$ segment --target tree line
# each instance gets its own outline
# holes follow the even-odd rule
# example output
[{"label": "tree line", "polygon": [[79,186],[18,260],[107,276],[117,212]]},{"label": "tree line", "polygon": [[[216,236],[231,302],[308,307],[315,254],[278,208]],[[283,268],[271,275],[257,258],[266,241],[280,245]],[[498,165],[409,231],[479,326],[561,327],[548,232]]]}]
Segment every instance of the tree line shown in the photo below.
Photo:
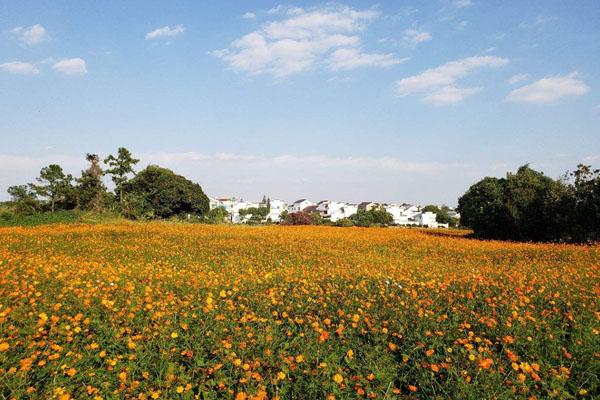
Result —
[{"label": "tree line", "polygon": [[600,230],[600,170],[580,164],[574,172],[567,173],[559,179],[555,180],[525,165],[519,168],[516,173],[507,173],[505,178],[486,177],[473,185],[458,199],[458,208],[461,218],[461,224],[472,229],[476,237],[505,240],[530,241],[585,242],[599,240]]},{"label": "tree line", "polygon": [[[115,155],[110,155],[102,160],[97,154],[86,154],[86,159],[89,164],[76,179],[65,172],[59,164],[52,164],[42,168],[35,182],[9,187],[8,190],[15,213],[21,215],[68,210],[75,210],[99,212],[108,211],[115,211],[128,218],[134,219],[147,218],[145,219],[191,216],[203,217],[209,212],[209,202],[200,185],[157,165],[150,165],[137,173],[134,168],[139,161],[126,148],[120,147]],[[114,192],[109,192],[103,180],[103,176],[109,176],[114,184]]]}]

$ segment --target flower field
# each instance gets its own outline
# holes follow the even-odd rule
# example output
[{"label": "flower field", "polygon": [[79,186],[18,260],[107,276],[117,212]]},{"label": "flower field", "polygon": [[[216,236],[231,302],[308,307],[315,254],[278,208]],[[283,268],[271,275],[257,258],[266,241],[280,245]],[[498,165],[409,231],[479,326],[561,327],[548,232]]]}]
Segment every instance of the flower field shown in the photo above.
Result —
[{"label": "flower field", "polygon": [[135,398],[332,399],[365,398],[546,399],[594,398],[600,396],[600,248],[596,246],[522,244],[468,240],[458,233],[438,235],[411,229],[307,227],[250,227],[147,223],[77,226],[45,226],[33,228],[0,228],[0,398]]}]

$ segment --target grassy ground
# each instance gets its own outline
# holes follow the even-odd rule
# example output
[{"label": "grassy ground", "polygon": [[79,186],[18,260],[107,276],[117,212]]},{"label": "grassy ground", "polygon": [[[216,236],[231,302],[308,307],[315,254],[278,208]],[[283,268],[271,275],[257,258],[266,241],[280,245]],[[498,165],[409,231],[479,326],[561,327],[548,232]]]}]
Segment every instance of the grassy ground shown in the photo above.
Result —
[{"label": "grassy ground", "polygon": [[31,215],[18,215],[8,211],[2,213],[0,209],[0,226],[35,226],[51,224],[70,224],[77,223],[92,224],[116,222],[121,218],[117,215],[109,212],[105,213],[79,212],[74,210],[38,213]]},{"label": "grassy ground", "polygon": [[600,248],[594,247],[486,242],[464,239],[456,232],[444,237],[413,229],[306,227],[250,227],[149,223],[66,225],[0,229],[0,397],[13,398],[279,398],[388,398],[512,399],[517,398],[592,398],[598,395],[600,367],[599,341]]}]

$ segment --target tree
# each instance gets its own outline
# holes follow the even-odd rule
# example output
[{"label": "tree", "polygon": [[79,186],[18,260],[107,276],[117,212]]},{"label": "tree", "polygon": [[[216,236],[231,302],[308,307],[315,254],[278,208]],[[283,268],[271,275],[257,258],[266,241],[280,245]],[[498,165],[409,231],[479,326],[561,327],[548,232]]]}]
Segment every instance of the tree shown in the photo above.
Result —
[{"label": "tree", "polygon": [[123,184],[123,193],[126,200],[130,198],[135,199],[137,209],[135,213],[150,218],[166,218],[188,214],[202,216],[209,211],[209,200],[202,190],[201,186],[170,170],[155,165],[151,165],[141,171],[133,178]]},{"label": "tree", "polygon": [[600,236],[600,169],[593,169],[591,166],[579,164],[576,171],[572,172],[570,176],[572,180],[569,190],[571,200],[570,205],[573,212],[573,222],[571,232],[574,239],[578,241],[599,240]]},{"label": "tree", "polygon": [[500,179],[488,177],[471,186],[459,200],[458,210],[461,215],[461,223],[466,226],[472,228],[476,236],[487,238],[527,241],[551,241],[574,240],[573,231],[578,224],[571,211],[575,209],[572,191],[564,181],[551,179],[540,172],[531,169],[527,164],[518,169],[516,173],[508,173],[506,178]]},{"label": "tree", "polygon": [[420,210],[423,212],[432,212],[436,214],[439,214],[441,210],[440,209],[437,205],[426,205]]},{"label": "tree", "polygon": [[133,158],[133,157],[129,150],[123,147],[119,147],[117,156],[109,155],[103,162],[110,167],[105,172],[110,175],[112,180],[115,185],[115,194],[118,195],[120,207],[123,208],[124,202],[124,196],[123,185],[127,182],[129,174],[136,174],[133,168],[140,160]]},{"label": "tree", "polygon": [[29,185],[10,186],[7,191],[10,196],[15,208],[16,213],[24,215],[29,215],[34,213],[38,210],[39,203],[36,197],[36,193],[31,190]]},{"label": "tree", "polygon": [[282,224],[287,225],[312,225],[314,222],[312,215],[309,213],[301,211],[289,213],[286,217]]},{"label": "tree", "polygon": [[209,223],[216,224],[220,224],[225,222],[228,215],[228,214],[224,207],[216,207],[208,212],[205,216],[205,220]]},{"label": "tree", "polygon": [[461,215],[461,223],[465,226],[471,228],[477,236],[488,238],[509,239],[512,234],[513,224],[508,211],[504,203],[504,190],[505,180],[491,177],[486,177],[469,188],[465,194],[458,199],[458,210]]},{"label": "tree", "polygon": [[387,212],[384,208],[373,208],[369,210],[358,210],[358,212],[350,216],[350,220],[352,221],[354,225],[362,227],[368,227],[374,225],[389,225],[393,223],[393,216]]},{"label": "tree", "polygon": [[86,170],[82,171],[82,175],[77,181],[77,191],[78,205],[81,209],[99,211],[104,207],[104,197],[106,193],[106,188],[102,180],[104,173],[100,165],[100,158],[95,154],[86,153],[86,160],[91,164]]},{"label": "tree", "polygon": [[37,179],[38,184],[32,184],[30,185],[33,191],[39,196],[47,198],[50,203],[50,207],[51,213],[55,211],[56,202],[65,202],[72,196],[73,188],[72,183],[73,177],[69,174],[65,175],[61,166],[56,164],[52,164],[40,170],[40,175]]},{"label": "tree", "polygon": [[244,217],[247,215],[251,215],[247,222],[251,224],[258,224],[263,222],[269,213],[269,210],[265,207],[251,207],[247,209],[241,209],[239,212],[240,216]]}]

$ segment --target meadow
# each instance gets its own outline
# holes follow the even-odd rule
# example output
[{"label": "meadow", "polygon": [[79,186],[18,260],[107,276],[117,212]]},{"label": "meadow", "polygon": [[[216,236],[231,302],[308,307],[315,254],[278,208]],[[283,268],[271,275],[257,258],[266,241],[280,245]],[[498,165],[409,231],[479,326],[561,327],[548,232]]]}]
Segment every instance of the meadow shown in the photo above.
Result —
[{"label": "meadow", "polygon": [[238,399],[379,399],[412,398],[499,399],[592,398],[600,396],[600,246],[512,243],[466,239],[460,230],[438,235],[417,229],[260,226],[256,227],[220,226],[167,223],[118,223],[93,225],[66,225],[0,228],[0,398],[41,398]]}]

